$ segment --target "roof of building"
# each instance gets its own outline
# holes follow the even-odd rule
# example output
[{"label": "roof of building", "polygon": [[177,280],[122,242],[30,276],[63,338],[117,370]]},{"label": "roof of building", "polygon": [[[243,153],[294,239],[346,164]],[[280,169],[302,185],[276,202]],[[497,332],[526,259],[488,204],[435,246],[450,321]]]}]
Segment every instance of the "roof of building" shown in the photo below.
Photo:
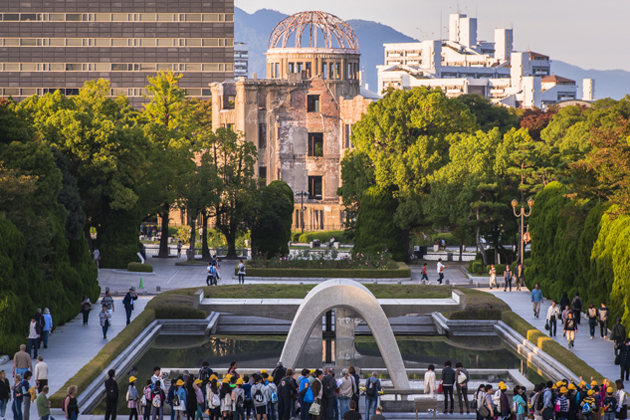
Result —
[{"label": "roof of building", "polygon": [[[323,40],[324,45],[320,45],[320,48],[359,51],[359,44],[356,35],[351,27],[343,20],[331,14],[318,11],[307,11],[294,14],[282,20],[272,31],[269,38],[269,49],[278,48],[318,48],[318,40]],[[308,34],[308,41],[302,38],[304,33]],[[287,45],[292,37],[294,45],[290,46]]]},{"label": "roof of building", "polygon": [[546,76],[541,79],[542,84],[543,83],[556,83],[554,84],[563,83],[571,83],[575,84],[575,81],[571,79],[566,78],[559,76],[553,75],[551,76]]},{"label": "roof of building", "polygon": [[538,53],[531,51],[527,51],[528,54],[529,52],[530,58],[531,59],[544,59],[548,60],[549,58],[550,57],[539,53]]}]

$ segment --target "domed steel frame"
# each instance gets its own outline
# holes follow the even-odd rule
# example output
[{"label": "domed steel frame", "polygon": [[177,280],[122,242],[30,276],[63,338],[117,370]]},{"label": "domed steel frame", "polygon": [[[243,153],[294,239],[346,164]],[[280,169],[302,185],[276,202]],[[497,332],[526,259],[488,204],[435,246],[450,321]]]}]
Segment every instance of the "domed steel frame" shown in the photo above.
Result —
[{"label": "domed steel frame", "polygon": [[[291,36],[295,34],[295,48],[302,48],[302,37],[305,31],[308,30],[309,38],[309,48],[318,48],[317,43],[318,36],[317,31],[321,32],[325,45],[321,48],[331,49],[354,50],[359,51],[359,44],[356,35],[351,27],[343,20],[331,14],[318,11],[302,12],[289,16],[276,25],[269,37],[269,49],[278,48],[287,48],[287,44]],[[337,46],[334,45],[334,40],[337,40]]]}]

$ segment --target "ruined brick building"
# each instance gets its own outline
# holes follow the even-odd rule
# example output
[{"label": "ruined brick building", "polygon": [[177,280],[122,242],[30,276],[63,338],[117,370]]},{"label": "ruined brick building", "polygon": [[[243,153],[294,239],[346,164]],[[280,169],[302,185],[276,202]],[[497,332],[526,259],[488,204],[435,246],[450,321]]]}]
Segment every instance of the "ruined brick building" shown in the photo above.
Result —
[{"label": "ruined brick building", "polygon": [[252,79],[240,78],[237,82],[211,83],[213,129],[229,127],[242,134],[258,146],[258,176],[266,182],[281,180],[287,182],[296,194],[293,230],[326,230],[342,228],[345,216],[336,191],[341,184],[340,162],[346,150],[352,147],[351,138],[352,128],[376,96],[362,91],[360,80],[360,53],[356,35],[347,23],[332,15],[320,12],[302,12],[286,18],[276,26],[270,36],[267,54],[267,79],[258,79],[255,74]]}]

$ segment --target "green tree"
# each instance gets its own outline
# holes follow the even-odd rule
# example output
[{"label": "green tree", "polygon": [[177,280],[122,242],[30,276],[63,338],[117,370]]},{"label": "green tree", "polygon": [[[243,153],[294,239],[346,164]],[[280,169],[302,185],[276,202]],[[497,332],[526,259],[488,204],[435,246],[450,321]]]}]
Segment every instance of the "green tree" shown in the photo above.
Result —
[{"label": "green tree", "polygon": [[285,256],[289,254],[289,248],[288,243],[291,239],[291,230],[294,206],[294,194],[288,184],[282,181],[277,180],[272,182],[268,185],[260,188],[259,194],[259,198],[255,204],[257,209],[251,229],[252,249],[254,253],[259,252],[268,258],[278,254]]},{"label": "green tree", "polygon": [[363,193],[371,186],[375,184],[374,167],[367,154],[354,150],[349,151],[347,150],[340,164],[341,170],[342,186],[338,188],[337,194],[341,196],[346,215],[346,228],[350,231],[354,231],[354,223],[359,210],[359,203],[361,202]]},{"label": "green tree", "polygon": [[158,256],[164,258],[168,256],[168,229],[171,207],[175,204],[178,197],[178,191],[182,190],[180,183],[184,175],[194,172],[193,149],[191,140],[188,136],[192,129],[188,115],[190,108],[185,102],[186,91],[180,88],[178,83],[182,76],[170,72],[158,72],[157,76],[148,78],[147,97],[150,101],[145,107],[142,117],[145,122],[144,129],[144,134],[152,146],[151,155],[152,166],[150,172],[150,182],[149,187],[152,191],[154,206],[152,210],[158,213],[161,220],[161,234],[159,252]]},{"label": "green tree", "polygon": [[519,117],[516,110],[507,108],[503,106],[491,104],[490,100],[480,95],[461,95],[455,99],[467,106],[475,117],[477,123],[480,129],[485,132],[491,131],[494,127],[499,128],[501,133],[505,133],[513,128],[519,128]]}]

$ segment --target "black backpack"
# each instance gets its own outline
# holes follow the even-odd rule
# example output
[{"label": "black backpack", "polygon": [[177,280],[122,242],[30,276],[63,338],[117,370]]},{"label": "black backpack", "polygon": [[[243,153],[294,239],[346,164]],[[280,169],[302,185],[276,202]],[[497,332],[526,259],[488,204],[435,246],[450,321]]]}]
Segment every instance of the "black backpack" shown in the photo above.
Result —
[{"label": "black backpack", "polygon": [[208,382],[210,376],[211,376],[213,372],[210,368],[206,366],[207,367],[202,367],[199,372],[199,379],[203,382],[205,383]]},{"label": "black backpack", "polygon": [[543,411],[544,407],[544,396],[543,392],[542,392],[538,394],[536,403],[535,407],[536,411]]},{"label": "black backpack", "polygon": [[260,388],[257,388],[257,389],[254,394],[253,398],[255,402],[260,403],[262,403],[264,400],[264,396]]},{"label": "black backpack", "polygon": [[367,381],[366,388],[366,396],[371,397],[375,397],[376,395],[376,386],[377,382],[376,381],[372,382],[369,378]]}]

